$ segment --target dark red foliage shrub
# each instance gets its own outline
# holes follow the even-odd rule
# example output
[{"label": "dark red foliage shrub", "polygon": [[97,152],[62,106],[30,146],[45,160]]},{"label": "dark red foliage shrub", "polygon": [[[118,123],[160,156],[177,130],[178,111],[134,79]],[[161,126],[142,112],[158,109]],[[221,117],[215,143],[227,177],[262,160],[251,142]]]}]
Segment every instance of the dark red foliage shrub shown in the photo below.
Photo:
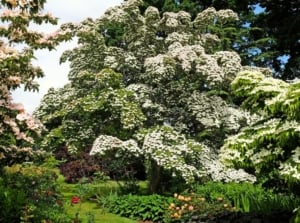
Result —
[{"label": "dark red foliage shrub", "polygon": [[75,183],[79,181],[80,179],[84,177],[90,179],[88,180],[92,180],[94,173],[100,171],[105,173],[101,168],[100,164],[101,162],[97,157],[91,156],[90,156],[88,152],[89,150],[88,148],[81,152],[77,154],[70,154],[67,149],[65,146],[56,151],[55,155],[56,159],[65,161],[59,166],[61,174],[65,176],[65,181],[69,183]]},{"label": "dark red foliage shrub", "polygon": [[60,165],[60,170],[61,172],[65,177],[66,182],[70,183],[74,183],[78,182],[81,178],[85,177],[91,180],[95,172],[100,171],[100,169],[99,165],[93,164],[90,163],[85,160],[81,159],[82,160],[76,160],[67,162]]},{"label": "dark red foliage shrub", "polygon": [[126,162],[121,158],[115,159],[115,157],[103,157],[91,156],[89,155],[90,147],[87,148],[83,151],[77,154],[70,154],[66,146],[63,146],[55,152],[55,156],[57,160],[61,160],[65,161],[60,165],[60,171],[62,175],[64,175],[66,182],[71,183],[76,183],[83,177],[87,178],[92,181],[94,173],[100,171],[111,178],[115,180],[124,180],[124,175],[130,174],[137,179],[141,180],[145,180],[145,169],[142,161],[137,158],[133,159],[130,163]]}]

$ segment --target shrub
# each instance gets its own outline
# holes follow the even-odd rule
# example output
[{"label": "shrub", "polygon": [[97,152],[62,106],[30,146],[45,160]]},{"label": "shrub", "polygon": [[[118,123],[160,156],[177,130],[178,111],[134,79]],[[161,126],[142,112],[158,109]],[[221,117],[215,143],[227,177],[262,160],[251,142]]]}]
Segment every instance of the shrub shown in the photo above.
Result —
[{"label": "shrub", "polygon": [[57,176],[54,171],[44,168],[36,166],[20,165],[15,165],[11,167],[6,167],[3,175],[2,176],[2,184],[0,184],[1,190],[1,211],[0,222],[56,222],[67,223],[71,222],[70,218],[65,214],[57,184],[56,183]]},{"label": "shrub", "polygon": [[215,222],[219,218],[226,215],[231,212],[235,212],[236,208],[231,205],[229,201],[222,197],[217,197],[216,199],[208,201],[202,196],[198,194],[193,193],[189,193],[185,195],[174,194],[174,198],[175,198],[174,202],[170,203],[167,213],[169,223],[170,222],[179,222],[204,221]]},{"label": "shrub", "polygon": [[26,196],[24,192],[16,189],[12,188],[6,186],[1,178],[0,179],[0,222],[19,222],[21,217],[23,205],[24,207],[26,203]]},{"label": "shrub", "polygon": [[67,147],[62,147],[56,151],[55,154],[55,158],[61,162],[59,166],[60,171],[63,176],[65,177],[65,181],[68,183],[75,183],[79,182],[79,180],[83,178],[87,178],[90,180],[92,180],[95,173],[100,171],[101,168],[99,164],[101,162],[95,157],[93,157],[88,154],[88,148],[84,151],[77,154],[70,154],[67,149]]},{"label": "shrub", "polygon": [[158,195],[141,196],[135,195],[125,195],[119,196],[115,194],[105,197],[99,197],[98,200],[99,204],[107,211],[125,217],[137,220],[149,221],[158,222],[165,222],[165,211],[167,207],[168,203],[170,203],[174,198],[169,198]]},{"label": "shrub", "polygon": [[251,212],[269,214],[273,212],[280,211],[286,211],[290,212],[294,209],[299,206],[300,198],[295,196],[292,194],[282,194],[274,193],[274,191],[269,189],[268,190],[259,185],[255,185],[248,183],[225,183],[209,182],[203,185],[199,185],[195,187],[195,192],[210,201],[215,199],[218,197],[223,197],[230,201],[231,204],[239,210],[243,212]]}]

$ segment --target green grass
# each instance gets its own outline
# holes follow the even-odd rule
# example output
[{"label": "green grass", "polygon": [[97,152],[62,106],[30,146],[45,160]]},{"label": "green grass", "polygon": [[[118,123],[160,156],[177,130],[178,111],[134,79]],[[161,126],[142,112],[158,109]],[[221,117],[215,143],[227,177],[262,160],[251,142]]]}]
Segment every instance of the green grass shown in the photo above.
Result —
[{"label": "green grass", "polygon": [[113,214],[103,212],[97,205],[96,203],[86,201],[78,204],[70,205],[66,205],[67,212],[70,216],[75,217],[77,212],[78,213],[80,214],[78,216],[82,223],[88,223],[88,214],[90,214],[95,217],[94,218],[94,222],[97,223],[99,222],[104,223],[134,223],[138,222],[136,221],[118,216]]},{"label": "green grass", "polygon": [[117,183],[113,181],[108,181],[103,183],[95,184],[83,184],[81,189],[79,184],[69,184],[64,182],[63,176],[58,173],[58,177],[57,181],[60,185],[63,198],[64,204],[67,214],[73,218],[78,214],[78,217],[81,223],[89,223],[89,216],[94,216],[94,223],[136,223],[137,221],[126,218],[113,214],[104,212],[98,205],[97,203],[87,198],[81,199],[79,203],[71,205],[71,198],[76,195],[80,195],[80,191],[85,188],[89,188],[95,191],[99,194],[103,194],[103,195],[107,194],[111,192],[117,191],[118,187]]}]

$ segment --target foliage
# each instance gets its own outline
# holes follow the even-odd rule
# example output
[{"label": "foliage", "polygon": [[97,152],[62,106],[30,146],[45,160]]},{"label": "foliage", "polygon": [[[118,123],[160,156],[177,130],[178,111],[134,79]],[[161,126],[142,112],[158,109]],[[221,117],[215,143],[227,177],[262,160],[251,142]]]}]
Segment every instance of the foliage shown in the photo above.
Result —
[{"label": "foliage", "polygon": [[23,85],[25,90],[30,90],[34,91],[38,90],[38,85],[34,79],[43,77],[43,71],[38,67],[34,67],[31,62],[34,57],[34,50],[39,49],[53,49],[59,42],[69,39],[70,36],[67,30],[63,32],[57,32],[47,35],[43,33],[35,31],[29,29],[29,25],[34,24],[40,25],[44,23],[56,24],[58,20],[49,13],[44,14],[42,10],[46,1],[28,1],[2,0],[0,4],[1,8],[0,20],[2,24],[0,28],[0,73],[1,71],[0,84],[0,167],[20,162],[30,158],[34,153],[31,148],[34,142],[34,138],[38,137],[41,133],[43,129],[41,123],[26,112],[22,104],[14,103],[10,92]]},{"label": "foliage", "polygon": [[[86,72],[81,73],[80,80],[79,78],[73,82],[58,90],[50,89],[48,93],[42,101],[39,109],[35,112],[35,116],[41,119],[43,123],[50,131],[41,143],[42,148],[52,151],[66,144],[69,151],[74,153],[82,151],[88,146],[92,144],[93,141],[100,132],[113,135],[118,135],[123,138],[127,138],[131,135],[133,130],[142,124],[144,117],[141,110],[137,104],[134,93],[124,88],[122,81],[122,75],[110,69],[104,69],[96,75]],[[69,106],[64,106],[67,102]]]},{"label": "foliage", "polygon": [[260,185],[255,185],[247,183],[223,183],[210,182],[200,185],[194,185],[194,192],[184,193],[180,195],[175,192],[174,197],[176,198],[174,202],[169,204],[168,213],[170,222],[190,222],[191,220],[195,221],[216,222],[235,222],[239,220],[243,222],[250,222],[249,219],[261,219],[265,221],[277,219],[273,216],[278,215],[277,222],[286,222],[292,215],[292,211],[298,206],[300,201],[299,198],[292,195],[287,195],[275,193],[271,190],[266,190]]},{"label": "foliage", "polygon": [[99,205],[106,209],[109,212],[117,214],[121,216],[127,217],[131,219],[147,221],[161,222],[164,221],[165,216],[165,212],[167,204],[172,199],[158,195],[150,195],[146,196],[136,195],[125,195],[119,196],[115,194],[111,194],[110,196],[106,197],[99,197],[98,200]]},{"label": "foliage", "polygon": [[276,193],[275,191],[266,189],[260,185],[256,185],[248,183],[225,183],[209,182],[202,185],[197,185],[194,189],[196,194],[203,197],[209,202],[217,200],[220,197],[227,201],[231,206],[235,207],[237,211],[256,213],[260,213],[269,214],[273,213],[277,211],[283,211],[292,212],[299,204],[300,198],[291,194],[284,194]]},{"label": "foliage", "polygon": [[[290,186],[295,186],[299,185],[300,175],[300,167],[298,142],[300,137],[299,130],[299,82],[288,83],[266,76],[259,72],[244,71],[240,73],[232,83],[233,92],[239,102],[243,107],[261,115],[262,119],[244,129],[237,134],[228,138],[221,149],[220,158],[229,166],[233,166],[236,168],[242,168],[251,173],[254,173],[268,186],[284,189],[286,185],[283,180]],[[296,193],[298,187],[294,187]],[[281,182],[282,185],[277,184]]]},{"label": "foliage", "polygon": [[1,208],[1,217],[0,215],[1,222],[39,222],[43,221],[62,222],[71,222],[64,210],[62,199],[58,186],[56,183],[56,174],[52,171],[41,167],[33,166],[15,165],[5,169],[4,175],[2,175],[1,186],[4,190],[1,190]]},{"label": "foliage", "polygon": [[217,221],[217,219],[231,212],[235,212],[236,208],[231,205],[229,201],[224,199],[223,197],[219,197],[214,200],[207,201],[205,198],[197,194],[193,193],[191,194],[182,195],[174,194],[175,201],[169,205],[168,210],[168,214],[171,222],[190,222],[191,220],[196,221]]},{"label": "foliage", "polygon": [[[143,12],[139,9],[143,1],[131,0],[110,9],[100,18],[95,21],[88,19],[79,24],[64,24],[60,29],[65,30],[71,29],[78,38],[79,47],[66,51],[61,58],[62,62],[69,60],[72,64],[69,75],[70,83],[57,90],[51,89],[42,101],[35,114],[49,130],[42,143],[42,147],[53,151],[61,145],[66,145],[68,150],[72,152],[80,151],[93,143],[91,154],[109,154],[114,158],[125,157],[132,160],[132,153],[144,161],[150,181],[150,191],[155,192],[161,180],[161,171],[166,170],[188,182],[205,175],[214,179],[246,181],[255,181],[255,177],[246,174],[242,171],[229,170],[230,175],[217,160],[214,152],[219,148],[227,134],[235,133],[242,127],[253,122],[253,117],[247,112],[241,111],[230,101],[229,84],[242,69],[240,57],[233,51],[214,51],[220,47],[219,38],[206,28],[218,21],[223,23],[237,21],[237,15],[231,10],[216,10],[210,7],[192,19],[190,15],[183,11],[176,13],[165,13],[161,16],[157,8],[149,7]],[[121,44],[113,45],[107,42],[105,27],[122,27]],[[203,137],[205,132],[219,137]],[[219,95],[212,92],[224,92]]]},{"label": "foliage", "polygon": [[198,13],[203,11],[210,7],[214,7],[218,10],[230,9],[236,12],[239,17],[239,22],[222,25],[217,20],[215,26],[209,26],[210,32],[218,35],[222,43],[223,50],[227,50],[232,49],[238,52],[242,60],[242,64],[247,65],[252,65],[272,68],[275,71],[274,76],[284,79],[293,79],[299,76],[299,39],[300,33],[296,25],[299,20],[299,14],[300,6],[299,1],[295,0],[291,1],[275,1],[253,0],[243,1],[239,0],[223,1],[201,0],[203,1],[193,0],[179,0],[175,1],[171,0],[162,1],[154,0],[145,0],[140,8],[145,11],[148,6],[153,6],[159,9],[161,15],[166,12],[177,12],[181,10],[191,13],[193,19]]}]

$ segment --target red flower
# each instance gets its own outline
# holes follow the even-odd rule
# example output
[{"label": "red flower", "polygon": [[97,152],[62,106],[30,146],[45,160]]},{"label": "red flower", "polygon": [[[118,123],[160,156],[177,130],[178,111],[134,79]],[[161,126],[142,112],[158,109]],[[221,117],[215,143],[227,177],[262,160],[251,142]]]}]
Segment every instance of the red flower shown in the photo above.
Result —
[{"label": "red flower", "polygon": [[80,202],[80,198],[78,196],[74,196],[73,198],[72,196],[71,203],[72,204],[76,204]]}]

